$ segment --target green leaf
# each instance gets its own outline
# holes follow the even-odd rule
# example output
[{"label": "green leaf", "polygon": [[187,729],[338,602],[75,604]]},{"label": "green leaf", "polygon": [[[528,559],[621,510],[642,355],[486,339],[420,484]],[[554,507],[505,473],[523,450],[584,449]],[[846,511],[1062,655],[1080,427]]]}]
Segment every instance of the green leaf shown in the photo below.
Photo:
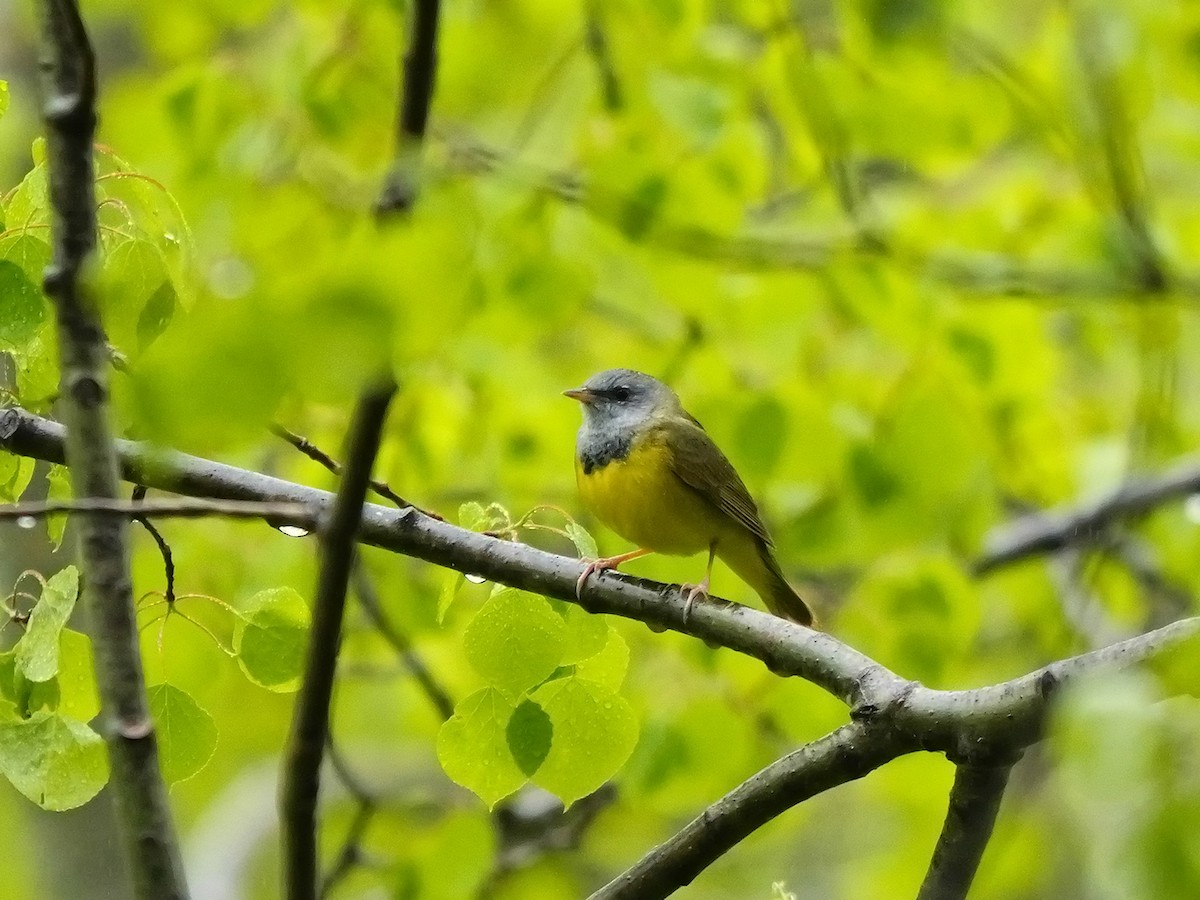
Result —
[{"label": "green leaf", "polygon": [[519,704],[511,715],[506,730],[506,736],[511,754],[520,769],[528,776],[537,771],[549,752],[552,741],[553,729],[550,719],[544,710],[532,700],[526,699]]},{"label": "green leaf", "polygon": [[164,329],[175,309],[175,291],[171,283],[166,263],[159,248],[148,240],[124,240],[106,255],[97,285],[105,327],[112,342],[126,352],[139,351],[148,346]]},{"label": "green leaf", "polygon": [[468,626],[464,638],[464,647],[467,659],[478,674],[490,683],[516,696],[544,680],[559,666],[565,648],[566,625],[544,597],[512,589],[501,589],[486,602]]},{"label": "green leaf", "polygon": [[[65,466],[57,464],[52,464],[49,469],[47,476],[48,487],[47,494],[47,500],[63,500],[70,499],[72,495],[69,472]],[[64,513],[57,513],[46,516],[46,524],[48,537],[53,548],[57,550],[61,546],[69,516]]]},{"label": "green leaf", "polygon": [[22,457],[0,450],[0,502],[14,502],[18,500],[30,483],[35,467],[35,461],[26,457]]},{"label": "green leaf", "polygon": [[9,105],[9,91],[7,81],[0,80],[0,116],[3,116],[7,110]]},{"label": "green leaf", "polygon": [[0,237],[0,259],[17,265],[30,283],[40,286],[44,271],[51,259],[51,249],[48,243],[32,232],[15,230],[10,233]]},{"label": "green leaf", "polygon": [[508,723],[516,706],[502,692],[494,688],[486,688],[467,697],[456,706],[455,715],[442,725],[437,738],[437,754],[442,767],[451,779],[475,793],[491,807],[523,785],[527,779],[513,757],[507,737]]},{"label": "green leaf", "polygon": [[73,610],[79,589],[78,571],[72,566],[68,566],[49,579],[31,613],[26,631],[16,646],[15,662],[18,670],[30,682],[43,682],[52,678],[59,672],[59,657],[60,635]]},{"label": "green leaf", "polygon": [[575,676],[598,683],[613,691],[617,691],[623,682],[628,668],[630,654],[627,644],[617,630],[609,625],[606,642],[599,652],[576,664],[575,669]]},{"label": "green leaf", "polygon": [[788,417],[784,407],[776,397],[768,394],[761,396],[743,411],[737,424],[736,439],[738,450],[737,462],[739,470],[752,476],[765,477],[774,472],[785,448],[788,428]]},{"label": "green leaf", "polygon": [[182,781],[199,772],[208,762],[216,748],[218,733],[216,725],[211,715],[183,690],[169,683],[161,683],[148,687],[147,692],[150,709],[157,733],[161,768],[165,779],[170,783]]},{"label": "green leaf", "polygon": [[25,720],[38,711],[56,711],[60,704],[61,695],[58,679],[53,678],[40,682],[34,682],[27,679],[16,664],[16,648],[0,654],[0,697],[11,706],[11,710],[5,710],[6,717],[15,720]]},{"label": "green leaf", "polygon": [[163,281],[147,300],[137,320],[136,332],[137,338],[136,346],[139,352],[148,347],[168,326],[178,305],[176,290],[170,281]]},{"label": "green leaf", "polygon": [[0,258],[0,346],[22,347],[39,332],[46,320],[46,306],[41,289],[31,281],[16,263]]},{"label": "green leaf", "polygon": [[24,720],[0,723],[0,770],[21,793],[46,810],[66,810],[80,806],[96,795],[108,779],[107,758],[101,737],[84,724],[53,712],[41,711]]},{"label": "green leaf", "polygon": [[235,626],[233,647],[242,671],[256,684],[276,692],[290,692],[298,689],[303,670],[311,612],[303,599],[294,589],[284,587],[260,591],[247,601]]},{"label": "green leaf", "polygon": [[473,531],[486,529],[490,525],[492,518],[480,503],[472,501],[468,501],[460,505],[458,513],[458,522],[461,527]]},{"label": "green leaf", "polygon": [[589,658],[600,652],[607,642],[610,628],[609,624],[603,616],[590,613],[575,604],[564,603],[565,609],[560,610],[566,625],[566,639],[560,665],[569,665]]},{"label": "green leaf", "polygon": [[546,790],[557,795],[567,805],[592,792],[615,774],[628,758],[637,742],[638,730],[637,720],[627,701],[602,684],[575,676],[552,680],[530,696],[546,713],[552,724],[553,738],[550,750],[532,780]]},{"label": "green leaf", "polygon": [[599,552],[595,541],[590,532],[574,520],[570,520],[565,524],[565,529],[581,558],[590,559],[595,559],[599,557]]},{"label": "green leaf", "polygon": [[51,335],[44,331],[22,350],[13,354],[17,365],[17,391],[23,405],[30,409],[47,403],[57,396],[59,385],[59,372],[57,362],[57,351]]},{"label": "green leaf", "polygon": [[5,224],[8,229],[22,229],[30,225],[47,221],[49,212],[48,205],[47,170],[44,163],[36,163],[38,144],[35,140],[34,147],[35,166],[27,174],[9,198],[5,211],[6,215]]},{"label": "green leaf", "polygon": [[442,583],[439,593],[437,609],[437,622],[441,624],[465,582],[465,576],[461,573],[451,569],[446,569],[443,574]]},{"label": "green leaf", "polygon": [[99,713],[100,705],[95,675],[91,640],[87,635],[69,628],[63,628],[59,641],[59,671],[56,679],[60,695],[57,711],[66,717],[80,721],[89,721]]}]

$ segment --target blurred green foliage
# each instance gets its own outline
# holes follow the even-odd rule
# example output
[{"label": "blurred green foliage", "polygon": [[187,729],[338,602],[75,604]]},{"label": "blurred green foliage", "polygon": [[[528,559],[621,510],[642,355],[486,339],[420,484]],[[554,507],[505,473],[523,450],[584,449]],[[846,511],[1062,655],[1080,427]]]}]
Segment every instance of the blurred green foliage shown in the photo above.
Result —
[{"label": "blurred green foliage", "polygon": [[[1200,536],[1194,504],[1164,505],[1070,571],[1036,560],[975,580],[969,571],[984,534],[1013,512],[1094,496],[1192,450],[1200,433],[1196,162],[1200,159],[1200,10],[1178,3],[1019,0],[1005,4],[720,0],[469,0],[444,4],[437,92],[421,197],[407,219],[379,225],[368,211],[389,162],[406,2],[150,4],[97,0],[85,6],[102,70],[99,188],[102,254],[93,282],[120,365],[112,386],[123,433],[326,487],[332,477],[264,431],[273,418],[337,455],[356,391],[385,362],[402,380],[376,473],[408,498],[446,514],[472,503],[470,527],[501,530],[562,553],[627,549],[584,517],[537,530],[513,524],[544,503],[577,513],[570,454],[579,412],[558,394],[600,368],[626,364],[668,379],[745,475],[776,537],[781,561],[831,631],[896,671],[942,688],[997,682],[1089,646],[1097,617],[1118,634],[1194,611]],[[356,867],[336,895],[418,897],[578,898],[765,764],[845,721],[846,709],[807,684],[780,680],[749,659],[618,620],[600,630],[572,609],[523,596],[527,614],[546,624],[546,646],[520,645],[521,669],[478,629],[506,594],[416,562],[367,551],[363,557],[389,616],[458,706],[444,722],[375,625],[351,605],[333,728],[342,756],[381,798]],[[253,897],[276,897],[273,795],[247,786],[280,762],[313,578],[313,544],[245,523],[177,521],[161,527],[174,552],[177,592],[221,599],[177,601],[194,623],[145,601],[143,647],[186,850]],[[1184,898],[1200,891],[1198,713],[1148,677],[1086,686],[1067,698],[1047,746],[1019,765],[973,895],[984,897]],[[941,824],[952,767],[920,755],[810,801],[759,832],[679,894],[691,898],[913,896]],[[57,387],[52,313],[37,288],[48,251],[30,9],[0,7],[0,188],[0,399],[48,411]],[[483,802],[449,782],[448,773],[495,802],[530,779],[573,800],[591,788],[577,773],[617,771],[618,800],[599,814],[578,847],[494,868],[506,849]],[[3,773],[20,791],[33,780],[62,789],[46,807],[72,806],[104,780],[87,727],[86,638],[61,629],[57,696],[2,726],[79,753],[73,784],[29,764]],[[13,865],[0,874],[4,897],[70,897],[89,887],[30,860],[90,853],[83,870],[111,862],[11,789],[0,788]],[[149,536],[133,532],[136,594],[165,590],[162,560]],[[31,464],[0,456],[0,498],[46,489]],[[629,570],[667,581],[695,581],[704,561],[647,558]],[[331,858],[352,821],[354,801],[332,792],[322,845]],[[474,728],[497,753],[494,767],[455,738]],[[718,567],[715,592],[751,603],[751,592]],[[5,572],[26,569],[17,541],[0,545]],[[556,757],[596,740],[588,765]]]}]

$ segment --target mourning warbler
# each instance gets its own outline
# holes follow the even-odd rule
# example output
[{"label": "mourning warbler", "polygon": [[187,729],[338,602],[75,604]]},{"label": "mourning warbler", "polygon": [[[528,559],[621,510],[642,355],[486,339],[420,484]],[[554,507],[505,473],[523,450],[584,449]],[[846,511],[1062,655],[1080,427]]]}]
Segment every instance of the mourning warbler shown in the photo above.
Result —
[{"label": "mourning warbler", "polygon": [[771,613],[804,625],[812,625],[812,612],[785,580],[755,503],[735,469],[696,419],[684,410],[675,392],[652,376],[627,369],[611,369],[593,376],[580,388],[563,392],[583,405],[583,421],[576,444],[576,479],[583,503],[606,525],[640,549],[589,563],[577,584],[580,591],[592,572],[616,568],[620,563],[651,553],[686,555],[709,551],[706,573],[700,584],[684,586],[689,611],[694,598],[707,595],[715,556],[757,592]]}]

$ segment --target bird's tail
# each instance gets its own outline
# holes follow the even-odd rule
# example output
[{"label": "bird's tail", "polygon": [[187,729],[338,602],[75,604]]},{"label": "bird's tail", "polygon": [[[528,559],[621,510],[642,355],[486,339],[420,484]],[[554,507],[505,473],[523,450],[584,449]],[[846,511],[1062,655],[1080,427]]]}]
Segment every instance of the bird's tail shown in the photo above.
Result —
[{"label": "bird's tail", "polygon": [[766,606],[773,614],[805,626],[813,627],[814,617],[809,607],[799,596],[786,580],[770,547],[756,539],[752,553],[721,554],[722,558],[732,570],[758,593]]}]

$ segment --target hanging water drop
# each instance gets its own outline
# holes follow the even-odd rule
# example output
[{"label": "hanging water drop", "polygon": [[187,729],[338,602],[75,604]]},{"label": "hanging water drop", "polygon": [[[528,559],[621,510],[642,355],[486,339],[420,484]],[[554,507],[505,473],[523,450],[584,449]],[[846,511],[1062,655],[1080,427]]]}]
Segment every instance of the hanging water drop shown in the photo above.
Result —
[{"label": "hanging water drop", "polygon": [[298,538],[307,536],[311,533],[302,527],[293,525],[281,525],[277,527],[278,531],[286,536]]},{"label": "hanging water drop", "polygon": [[488,580],[484,577],[476,574],[466,574],[465,576],[466,580],[474,584],[483,584]]},{"label": "hanging water drop", "polygon": [[33,529],[37,521],[35,517],[27,515],[23,515],[16,519],[16,525],[20,528],[27,530]]}]

